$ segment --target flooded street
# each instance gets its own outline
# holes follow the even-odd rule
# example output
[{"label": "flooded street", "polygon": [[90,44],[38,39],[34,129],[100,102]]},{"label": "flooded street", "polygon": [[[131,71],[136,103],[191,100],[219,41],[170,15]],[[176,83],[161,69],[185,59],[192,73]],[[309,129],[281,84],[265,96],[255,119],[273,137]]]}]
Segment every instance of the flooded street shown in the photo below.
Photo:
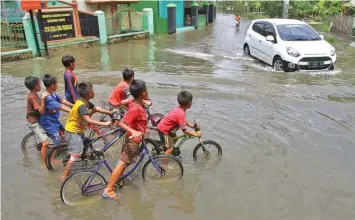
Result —
[{"label": "flooded street", "polygon": [[[242,43],[250,21],[242,21],[240,30],[236,30],[233,15],[219,14],[215,23],[203,30],[192,31],[173,35],[156,35],[150,39],[132,41],[108,46],[83,49],[63,49],[53,54],[49,60],[39,58],[2,64],[1,98],[2,116],[1,148],[2,162],[2,218],[7,219],[155,219],[159,220],[220,219],[268,219],[272,220],[329,219],[346,220],[355,219],[355,88],[354,59],[345,51],[338,51],[337,70],[326,73],[293,73],[273,72],[271,68],[257,61],[242,56]],[[25,159],[20,148],[21,140],[28,132],[25,119],[27,90],[23,83],[25,77],[32,74],[42,77],[45,73],[55,74],[59,80],[59,95],[64,96],[63,71],[61,56],[68,54],[76,58],[76,75],[80,81],[93,82],[96,96],[92,103],[100,105],[106,101],[112,89],[121,79],[122,69],[133,68],[137,78],[146,80],[150,96],[153,100],[152,112],[166,113],[176,105],[176,96],[181,89],[189,90],[194,95],[193,106],[186,114],[190,121],[196,119],[200,121],[204,139],[216,140],[223,148],[223,158],[217,163],[195,163],[192,158],[192,151],[197,142],[192,140],[183,145],[182,154],[185,173],[180,182],[152,184],[139,181],[126,185],[121,191],[122,199],[116,202],[95,198],[88,204],[78,207],[72,207],[62,203],[59,193],[61,172],[50,172],[40,166],[40,158]],[[119,149],[113,149],[112,159],[119,155]],[[64,121],[67,114],[62,113]],[[108,173],[102,172],[108,178]]]}]

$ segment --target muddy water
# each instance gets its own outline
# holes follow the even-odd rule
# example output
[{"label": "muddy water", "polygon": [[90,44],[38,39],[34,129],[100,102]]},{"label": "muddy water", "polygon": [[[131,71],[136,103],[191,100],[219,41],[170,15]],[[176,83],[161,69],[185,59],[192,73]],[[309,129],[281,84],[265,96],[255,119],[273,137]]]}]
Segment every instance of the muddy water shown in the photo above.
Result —
[{"label": "muddy water", "polygon": [[[67,49],[53,54],[51,60],[39,59],[26,60],[2,65],[2,109],[2,137],[1,141],[2,169],[2,218],[7,219],[189,219],[355,219],[355,77],[353,69],[353,60],[347,52],[338,51],[338,70],[326,73],[273,73],[270,68],[251,59],[242,57],[242,42],[249,22],[243,20],[239,32],[235,29],[232,15],[219,14],[216,23],[204,30],[188,32],[172,36],[158,35],[149,40],[134,41],[105,47],[76,50]],[[202,126],[204,138],[214,140],[220,143],[224,151],[222,160],[215,164],[195,163],[192,159],[192,149],[196,142],[190,141],[182,151],[185,174],[182,180],[173,184],[154,185],[137,182],[129,183],[121,190],[122,200],[118,202],[104,201],[100,198],[94,198],[90,204],[78,207],[70,207],[62,203],[59,196],[59,172],[48,172],[40,167],[39,158],[24,159],[20,147],[20,141],[27,132],[25,117],[26,90],[23,84],[24,77],[31,74],[42,76],[47,72],[59,76],[59,94],[63,95],[62,68],[60,60],[64,54],[72,54],[77,59],[75,72],[80,80],[91,81],[95,87],[96,96],[93,102],[99,104],[104,102],[115,84],[119,83],[122,68],[134,68],[137,77],[147,81],[150,95],[154,99],[153,111],[165,113],[176,105],[176,94],[183,89],[191,91],[194,96],[193,106],[187,113],[189,120],[198,119]],[[116,158],[114,151],[110,156]]]}]

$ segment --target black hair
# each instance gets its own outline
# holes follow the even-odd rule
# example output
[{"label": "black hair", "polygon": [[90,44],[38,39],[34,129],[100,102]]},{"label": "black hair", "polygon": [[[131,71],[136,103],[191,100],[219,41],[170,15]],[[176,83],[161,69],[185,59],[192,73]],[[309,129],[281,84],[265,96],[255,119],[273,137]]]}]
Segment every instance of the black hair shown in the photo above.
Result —
[{"label": "black hair", "polygon": [[191,93],[187,91],[182,91],[178,94],[177,99],[180,106],[185,106],[189,104],[193,99],[193,97]]},{"label": "black hair", "polygon": [[144,92],[147,90],[145,82],[142,80],[133,80],[129,87],[130,92],[131,94],[135,99],[140,98],[140,97],[143,93]]},{"label": "black hair", "polygon": [[88,82],[82,82],[78,84],[77,90],[79,95],[84,98],[88,96],[91,91],[92,91],[93,87],[92,83]]},{"label": "black hair", "polygon": [[28,76],[27,78],[26,76],[24,83],[26,87],[30,90],[33,90],[39,82],[40,81],[38,77],[32,76]]},{"label": "black hair", "polygon": [[56,77],[49,74],[45,74],[43,79],[43,83],[46,88],[47,88],[53,84],[55,84],[57,82],[57,78]]},{"label": "black hair", "polygon": [[131,79],[133,76],[134,78],[134,71],[130,69],[125,69],[124,71],[123,69],[122,75],[124,80],[127,81]]},{"label": "black hair", "polygon": [[75,62],[75,58],[73,56],[65,55],[67,56],[63,56],[62,59],[62,63],[64,66],[65,67],[69,67],[70,65],[71,64]]}]

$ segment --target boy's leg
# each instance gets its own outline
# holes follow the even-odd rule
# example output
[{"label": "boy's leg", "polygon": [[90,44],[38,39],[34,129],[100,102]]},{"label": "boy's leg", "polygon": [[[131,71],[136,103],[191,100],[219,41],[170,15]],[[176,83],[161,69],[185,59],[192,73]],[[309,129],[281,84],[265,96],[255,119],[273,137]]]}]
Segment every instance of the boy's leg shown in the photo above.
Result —
[{"label": "boy's leg", "polygon": [[104,197],[109,197],[115,199],[119,199],[119,198],[118,194],[114,191],[114,185],[118,182],[119,178],[124,172],[128,164],[134,163],[136,160],[138,155],[139,147],[140,144],[135,143],[131,141],[130,141],[128,137],[125,137],[126,142],[125,142],[123,151],[120,158],[119,163],[116,167],[112,173],[110,180],[104,192]]},{"label": "boy's leg", "polygon": [[65,135],[68,145],[69,152],[70,154],[70,158],[67,164],[66,165],[63,175],[60,179],[64,180],[69,176],[75,162],[76,161],[80,161],[81,159],[81,155],[83,151],[84,147],[82,135],[81,134],[73,133],[67,131],[66,130]]},{"label": "boy's leg", "polygon": [[48,144],[48,136],[47,136],[45,131],[44,130],[39,124],[40,123],[31,123],[28,125],[30,129],[34,132],[36,140],[40,143],[42,144],[41,149],[41,157],[42,165],[45,165],[45,161],[47,152]]}]

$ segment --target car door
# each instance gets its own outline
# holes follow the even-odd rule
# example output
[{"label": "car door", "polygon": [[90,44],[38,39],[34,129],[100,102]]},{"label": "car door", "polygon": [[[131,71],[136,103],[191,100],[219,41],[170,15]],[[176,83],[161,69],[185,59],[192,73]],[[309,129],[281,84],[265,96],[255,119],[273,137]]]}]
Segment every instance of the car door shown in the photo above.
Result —
[{"label": "car door", "polygon": [[265,24],[263,23],[258,22],[254,23],[252,27],[252,31],[249,36],[250,37],[250,41],[249,46],[251,55],[259,59],[263,59],[262,58],[259,48],[262,35],[261,35],[263,31]]},{"label": "car door", "polygon": [[[276,33],[274,27],[271,23],[265,23],[264,29],[262,34],[263,36],[261,40],[260,45],[259,47],[262,58],[263,61],[271,65],[272,65],[273,58],[275,53],[275,43],[277,43],[276,40]],[[266,37],[270,35],[273,36],[275,40],[274,42],[267,41],[266,38]]]}]

